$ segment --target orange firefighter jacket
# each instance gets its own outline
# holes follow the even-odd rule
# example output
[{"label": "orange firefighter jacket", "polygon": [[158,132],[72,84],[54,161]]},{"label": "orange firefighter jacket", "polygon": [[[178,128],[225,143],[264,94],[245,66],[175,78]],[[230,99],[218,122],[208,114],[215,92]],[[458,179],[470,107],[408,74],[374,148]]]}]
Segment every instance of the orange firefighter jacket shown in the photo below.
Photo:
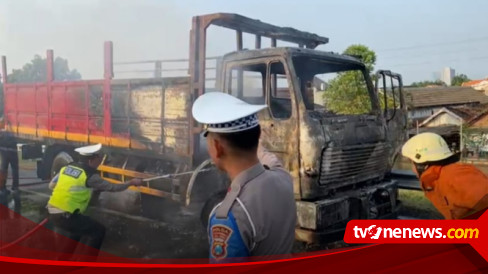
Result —
[{"label": "orange firefighter jacket", "polygon": [[472,165],[459,163],[455,163],[444,166],[431,166],[421,175],[420,179],[422,188],[426,196],[446,219],[459,219],[480,210],[484,209],[488,207],[488,177],[478,169]]}]

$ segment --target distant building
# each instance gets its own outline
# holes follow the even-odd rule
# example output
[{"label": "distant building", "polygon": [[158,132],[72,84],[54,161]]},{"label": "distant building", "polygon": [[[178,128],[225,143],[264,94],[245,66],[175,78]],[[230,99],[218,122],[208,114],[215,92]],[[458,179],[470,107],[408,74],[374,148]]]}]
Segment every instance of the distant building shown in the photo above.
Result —
[{"label": "distant building", "polygon": [[463,87],[471,87],[477,90],[484,91],[487,96],[488,94],[488,78],[485,79],[468,81],[462,84]]},{"label": "distant building", "polygon": [[[472,156],[479,156],[479,151],[484,152],[485,156],[488,151],[488,104],[479,104],[472,106],[466,106],[444,107],[422,122],[417,129],[411,129],[409,133],[413,136],[418,133],[427,132],[433,132],[442,135],[447,142],[460,151],[466,147]],[[461,143],[460,134],[463,129],[463,139]]]},{"label": "distant building", "polygon": [[467,106],[443,107],[438,111],[422,122],[419,126],[422,127],[437,127],[453,125],[458,126],[462,124],[467,123],[475,119],[479,119],[481,114],[486,112],[488,105],[486,104],[477,104],[479,105]]},{"label": "distant building", "polygon": [[[307,87],[303,95],[304,96],[308,97],[308,99],[303,98],[306,100],[306,101],[317,105],[324,106],[324,98],[323,98],[325,91],[328,87],[328,86],[327,82],[326,82],[321,79],[317,77],[313,77],[313,82],[309,83],[311,85]],[[287,88],[278,88],[277,90],[279,99],[280,98],[290,98],[289,89]]]},{"label": "distant building", "polygon": [[441,79],[439,79],[447,85],[447,86],[451,86],[452,80],[455,75],[455,70],[449,67],[445,67],[447,68],[444,68],[441,74]]},{"label": "distant building", "polygon": [[417,121],[420,125],[424,120],[445,107],[466,106],[476,106],[480,104],[488,104],[488,98],[485,94],[470,87],[433,87],[431,88],[405,88],[405,96],[409,111],[408,116],[411,122],[411,127],[416,127]]},{"label": "distant building", "polygon": [[478,115],[474,117],[469,121],[468,120],[468,125],[473,128],[480,128],[487,129],[488,127],[488,108],[486,109],[478,114]]},{"label": "distant building", "polygon": [[326,82],[321,79],[317,77],[314,77],[313,82],[314,102],[314,104],[320,105],[324,105],[324,102],[323,95],[328,86],[327,82]]}]

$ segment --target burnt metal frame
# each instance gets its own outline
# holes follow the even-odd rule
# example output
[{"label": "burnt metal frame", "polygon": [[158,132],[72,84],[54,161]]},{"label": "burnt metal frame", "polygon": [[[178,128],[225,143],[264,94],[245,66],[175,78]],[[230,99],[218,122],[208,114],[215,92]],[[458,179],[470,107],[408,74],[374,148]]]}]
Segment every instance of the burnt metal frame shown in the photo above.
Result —
[{"label": "burnt metal frame", "polygon": [[[204,93],[205,85],[206,55],[206,31],[209,26],[213,25],[231,29],[236,31],[236,37],[237,51],[242,50],[243,44],[243,33],[255,34],[255,49],[261,49],[261,37],[271,38],[271,47],[276,47],[278,40],[297,44],[301,48],[308,48],[313,49],[322,44],[328,43],[329,39],[312,33],[301,31],[287,27],[280,27],[235,14],[223,13],[211,14],[193,17],[192,26],[190,33],[190,53],[189,70],[191,90],[190,95],[192,101]],[[111,81],[114,76],[113,65],[113,44],[110,40],[104,43],[104,77],[103,81],[104,137],[108,139],[111,135]],[[190,116],[189,120],[190,148],[187,154],[197,156],[199,149],[199,144],[197,136],[201,130],[200,126],[195,127],[195,122]],[[53,60],[53,50],[47,50],[47,78],[46,80],[49,90],[54,81]],[[2,75],[4,85],[8,84],[7,79],[7,72],[6,59],[3,55],[2,60]],[[64,82],[65,85],[70,85],[72,82]],[[195,157],[191,157],[192,164]]]},{"label": "burnt metal frame", "polygon": [[[280,27],[236,14],[224,13],[211,14],[193,17],[192,24],[192,28],[190,32],[190,60],[189,69],[192,101],[204,93],[205,87],[206,53],[206,30],[212,25],[230,29],[236,31],[236,50],[239,51],[243,49],[243,32],[255,35],[255,49],[261,49],[261,38],[266,37],[271,39],[271,47],[276,47],[278,40],[297,44],[301,48],[305,47],[313,49],[322,44],[328,43],[329,39],[321,36],[287,27]],[[194,152],[199,150],[198,134],[201,132],[201,126],[195,126],[196,122],[190,118],[190,134],[191,138],[189,155],[195,155]]]},{"label": "burnt metal frame", "polygon": [[[389,70],[379,70],[376,72],[375,87],[375,93],[378,94],[379,88],[379,82],[380,78],[382,79],[384,91],[384,102],[385,100],[384,115],[387,122],[391,121],[395,116],[396,112],[396,105],[394,93],[395,91],[393,83],[394,78],[399,84],[398,89],[399,95],[398,97],[400,101],[400,108],[405,108],[405,102],[403,94],[403,84],[402,77],[400,74],[392,72]],[[387,111],[388,107],[386,89],[386,77],[390,77],[391,82],[394,105],[394,111],[391,118],[387,117]]]}]

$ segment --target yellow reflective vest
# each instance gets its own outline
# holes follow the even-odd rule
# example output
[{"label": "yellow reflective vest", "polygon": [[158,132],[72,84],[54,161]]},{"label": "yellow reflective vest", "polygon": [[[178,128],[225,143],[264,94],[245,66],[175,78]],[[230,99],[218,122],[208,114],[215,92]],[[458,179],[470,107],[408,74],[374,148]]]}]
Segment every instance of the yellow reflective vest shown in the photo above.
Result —
[{"label": "yellow reflective vest", "polygon": [[80,213],[84,213],[90,201],[92,193],[91,189],[86,187],[87,173],[82,168],[71,165],[67,165],[60,170],[58,181],[55,187],[48,203],[53,206],[67,212],[73,213],[78,209]]}]

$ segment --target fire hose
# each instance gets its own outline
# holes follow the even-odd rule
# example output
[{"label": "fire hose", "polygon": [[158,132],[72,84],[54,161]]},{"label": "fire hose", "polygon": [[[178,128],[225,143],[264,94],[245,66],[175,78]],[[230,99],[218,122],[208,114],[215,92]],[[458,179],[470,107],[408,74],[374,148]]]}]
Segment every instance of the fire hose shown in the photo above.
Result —
[{"label": "fire hose", "polygon": [[0,251],[2,251],[11,247],[23,241],[28,238],[34,233],[38,230],[48,222],[48,219],[46,218],[38,224],[31,230],[16,240],[4,246],[0,247]]},{"label": "fire hose", "polygon": [[214,167],[204,168],[205,167],[212,164],[210,159],[203,161],[195,170],[184,172],[171,174],[167,174],[148,178],[143,179],[142,181],[147,183],[147,186],[149,186],[148,183],[155,180],[172,178],[191,174],[191,175],[187,189],[186,195],[185,204],[187,207],[190,203],[190,197],[193,186],[195,181],[199,173],[210,171],[214,169]]},{"label": "fire hose", "polygon": [[185,202],[185,206],[188,206],[190,203],[190,197],[193,186],[195,181],[198,174],[204,170],[209,170],[213,168],[202,169],[206,166],[210,164],[212,164],[211,161],[211,159],[207,159],[198,166],[194,171],[190,179],[187,189],[186,197]]},{"label": "fire hose", "polygon": [[[186,206],[188,206],[190,202],[190,197],[193,186],[198,174],[202,172],[209,171],[213,169],[212,167],[204,169],[205,166],[211,164],[211,160],[209,159],[200,164],[195,170],[191,171],[173,174],[168,174],[149,178],[143,179],[143,182],[149,182],[155,180],[169,178],[191,174],[192,174],[189,183],[187,190],[186,197]],[[4,246],[0,247],[0,251],[7,249],[23,241],[28,238],[48,222],[47,217],[37,225],[37,226],[16,240]]]},{"label": "fire hose", "polygon": [[[155,180],[171,178],[185,175],[194,174],[196,173],[210,171],[211,169],[212,168],[203,169],[196,167],[198,168],[192,171],[182,172],[180,173],[168,174],[152,177],[143,179],[142,181],[145,182],[149,182]],[[205,163],[210,160],[208,160],[203,163]]]}]

